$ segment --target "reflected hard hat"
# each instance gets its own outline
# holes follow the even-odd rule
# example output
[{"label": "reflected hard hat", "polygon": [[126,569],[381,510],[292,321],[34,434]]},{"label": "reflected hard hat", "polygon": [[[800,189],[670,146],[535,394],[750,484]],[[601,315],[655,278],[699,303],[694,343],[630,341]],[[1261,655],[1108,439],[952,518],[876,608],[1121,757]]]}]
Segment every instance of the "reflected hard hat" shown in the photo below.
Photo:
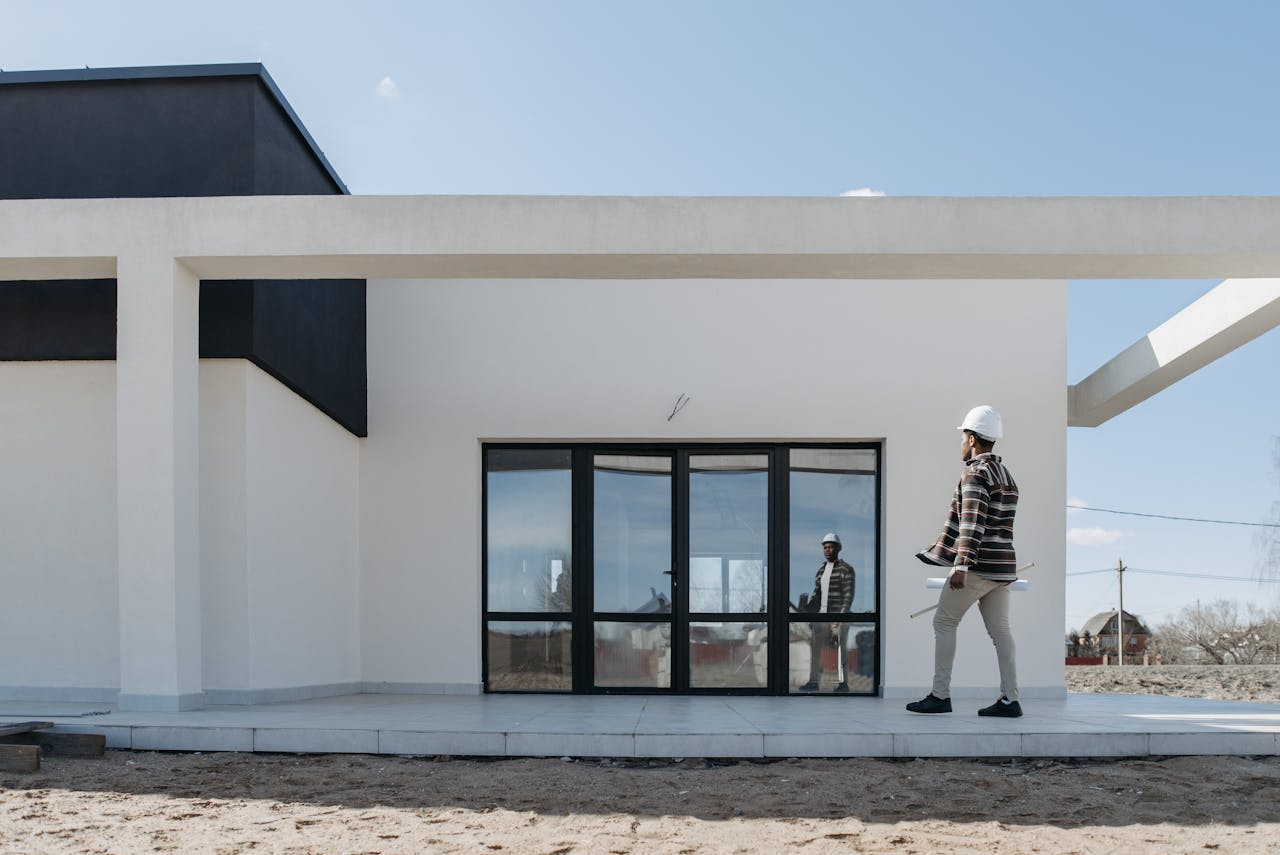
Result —
[{"label": "reflected hard hat", "polygon": [[1001,439],[1003,435],[1001,414],[992,407],[985,404],[974,408],[968,412],[958,429],[969,431],[988,441],[995,441]]},{"label": "reflected hard hat", "polygon": [[822,539],[821,543],[825,545],[827,543],[835,543],[838,547],[842,545],[840,538],[836,533],[832,532],[825,535]]}]

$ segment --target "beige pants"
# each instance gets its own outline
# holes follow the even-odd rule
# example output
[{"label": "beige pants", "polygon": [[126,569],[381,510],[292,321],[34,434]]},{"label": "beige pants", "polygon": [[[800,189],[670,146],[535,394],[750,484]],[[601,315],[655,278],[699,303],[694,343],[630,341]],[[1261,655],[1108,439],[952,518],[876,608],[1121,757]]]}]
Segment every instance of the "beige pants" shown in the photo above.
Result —
[{"label": "beige pants", "polygon": [[948,586],[943,588],[933,622],[935,634],[935,669],[932,694],[940,698],[949,698],[951,678],[956,646],[956,630],[963,616],[973,604],[977,602],[987,631],[996,649],[1000,678],[1001,693],[1011,701],[1018,700],[1014,642],[1009,626],[1009,602],[1010,592],[1007,583],[995,582],[968,572],[964,589],[954,590]]},{"label": "beige pants", "polygon": [[833,630],[833,624],[815,622],[810,624],[812,630],[810,641],[810,665],[809,682],[818,683],[821,675],[821,662],[823,651],[832,646],[831,641],[833,635],[837,637],[837,672],[842,682],[848,683],[847,669],[845,664],[847,655],[847,641],[850,625],[846,623],[841,623],[838,630]]}]

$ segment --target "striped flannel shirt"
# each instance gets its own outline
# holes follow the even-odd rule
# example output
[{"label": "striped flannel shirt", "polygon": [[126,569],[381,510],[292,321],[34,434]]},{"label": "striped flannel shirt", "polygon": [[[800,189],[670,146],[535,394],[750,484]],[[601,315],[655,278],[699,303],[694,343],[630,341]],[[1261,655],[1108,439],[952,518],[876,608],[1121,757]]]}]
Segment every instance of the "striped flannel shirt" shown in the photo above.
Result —
[{"label": "striped flannel shirt", "polygon": [[952,498],[949,515],[943,531],[932,546],[916,555],[926,563],[974,571],[977,575],[996,581],[1011,581],[1016,579],[1016,558],[1013,537],[1013,527],[1019,491],[1011,474],[994,452],[975,455],[968,463]]},{"label": "striped flannel shirt", "polygon": [[[837,558],[834,563],[828,589],[827,613],[846,613],[850,610],[855,591],[856,577],[854,568],[842,559]],[[809,611],[819,611],[821,607],[821,582],[826,563],[825,561],[816,571],[814,590],[810,600]]]}]

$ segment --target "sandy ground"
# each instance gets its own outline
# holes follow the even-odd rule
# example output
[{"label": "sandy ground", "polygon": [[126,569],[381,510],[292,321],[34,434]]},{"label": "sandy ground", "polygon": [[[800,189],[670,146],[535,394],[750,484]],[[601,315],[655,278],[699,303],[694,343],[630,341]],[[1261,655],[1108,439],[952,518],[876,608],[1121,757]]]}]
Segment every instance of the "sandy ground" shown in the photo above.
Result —
[{"label": "sandy ground", "polygon": [[1161,666],[1073,666],[1066,668],[1068,692],[1096,692],[1134,694],[1163,694],[1204,698],[1280,703],[1280,665],[1218,666],[1165,665]]},{"label": "sandy ground", "polygon": [[[748,761],[475,760],[329,755],[176,754],[114,751],[99,759],[46,758],[37,774],[0,774],[0,852],[381,852],[551,853],[838,852],[1272,852],[1280,848],[1280,758],[1216,757],[1113,761],[808,760]],[[1071,691],[1126,691],[1274,701],[1280,699],[1280,667],[1227,669],[1168,666],[1160,668],[1068,668]]]},{"label": "sandy ground", "polygon": [[112,751],[99,760],[47,759],[38,774],[0,776],[0,851],[9,852],[469,852],[557,853],[828,852],[871,851],[920,852],[1265,852],[1280,848],[1280,759],[1195,758],[1097,763],[843,760],[794,760],[738,763],[523,760],[442,762],[394,757],[144,753]]}]

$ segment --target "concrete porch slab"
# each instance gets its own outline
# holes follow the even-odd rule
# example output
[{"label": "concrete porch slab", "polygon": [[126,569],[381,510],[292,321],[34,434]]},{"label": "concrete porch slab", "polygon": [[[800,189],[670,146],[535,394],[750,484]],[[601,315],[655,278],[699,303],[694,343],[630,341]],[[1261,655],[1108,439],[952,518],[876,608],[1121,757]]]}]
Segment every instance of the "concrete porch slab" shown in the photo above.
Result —
[{"label": "concrete porch slab", "polygon": [[[902,701],[860,697],[717,697],[498,695],[471,696],[358,694],[259,705],[217,706],[182,712],[100,710],[102,705],[84,705],[100,714],[85,716],[63,701],[45,711],[58,730],[107,734],[109,747],[183,751],[240,751],[518,756],[709,757],[1100,757],[1211,754],[1280,755],[1280,705],[1136,695],[1069,695],[1063,699],[1026,701],[1023,719],[982,719],[975,714],[980,702],[959,702],[951,715],[921,716],[905,712]],[[39,704],[0,702],[0,718],[31,718]]]}]

